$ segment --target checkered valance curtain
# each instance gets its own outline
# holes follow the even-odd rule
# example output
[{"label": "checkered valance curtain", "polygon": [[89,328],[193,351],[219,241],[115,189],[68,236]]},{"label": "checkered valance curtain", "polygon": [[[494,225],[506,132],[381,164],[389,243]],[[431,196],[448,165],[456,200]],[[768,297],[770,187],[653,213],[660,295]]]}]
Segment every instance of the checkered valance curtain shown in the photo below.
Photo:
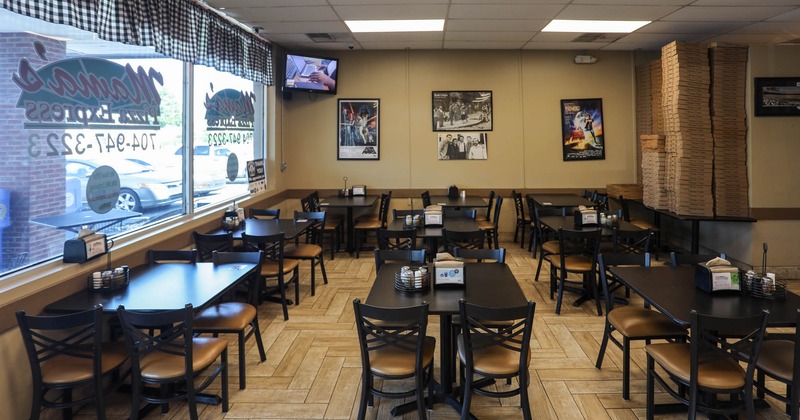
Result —
[{"label": "checkered valance curtain", "polygon": [[270,45],[246,30],[229,21],[195,1],[185,0],[0,0],[2,7],[11,11],[52,23],[65,24],[98,34],[101,39],[128,44],[155,47],[156,52],[176,59],[210,67],[268,85],[273,85],[272,53]]}]

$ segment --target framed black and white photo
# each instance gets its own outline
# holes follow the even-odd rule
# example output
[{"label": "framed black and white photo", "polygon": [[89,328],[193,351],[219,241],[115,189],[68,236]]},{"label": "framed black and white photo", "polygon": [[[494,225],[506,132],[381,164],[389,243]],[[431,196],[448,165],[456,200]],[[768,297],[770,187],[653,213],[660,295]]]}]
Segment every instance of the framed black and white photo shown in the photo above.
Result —
[{"label": "framed black and white photo", "polygon": [[338,132],[337,141],[337,160],[379,160],[380,156],[379,123],[379,99],[338,99]]},{"label": "framed black and white photo", "polygon": [[800,116],[800,77],[772,77],[768,78],[754,78],[755,96],[754,94],[755,103],[754,112],[755,116]]},{"label": "framed black and white photo", "polygon": [[438,133],[438,145],[437,150],[439,160],[488,160],[487,133],[461,132],[448,132],[446,133]]},{"label": "framed black and white photo", "polygon": [[596,98],[592,99],[565,99],[561,101],[562,148],[564,161],[600,160],[605,159],[605,148],[602,103],[602,99]]},{"label": "framed black and white photo", "polygon": [[492,91],[432,91],[432,99],[433,131],[492,131]]}]

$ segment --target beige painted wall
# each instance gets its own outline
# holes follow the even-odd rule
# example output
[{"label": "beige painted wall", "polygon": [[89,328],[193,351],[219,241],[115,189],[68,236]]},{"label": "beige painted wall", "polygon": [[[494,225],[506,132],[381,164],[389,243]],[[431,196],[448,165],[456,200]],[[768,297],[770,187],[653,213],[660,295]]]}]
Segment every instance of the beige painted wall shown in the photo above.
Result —
[{"label": "beige painted wall", "polygon": [[[577,65],[573,63],[574,52],[533,51],[382,51],[380,52],[341,52],[339,91],[337,97],[294,94],[292,100],[284,103],[284,145],[288,162],[287,189],[342,188],[344,175],[353,183],[382,188],[443,188],[454,183],[463,189],[480,188],[604,188],[607,183],[628,183],[635,179],[633,87],[633,54],[628,52],[599,53],[597,65]],[[494,130],[488,134],[488,161],[438,161],[436,135],[432,130],[431,94],[432,90],[491,90],[493,94],[493,112]],[[604,161],[562,162],[560,144],[560,98],[602,98],[608,157]],[[381,160],[368,162],[336,160],[337,98],[380,98]]]}]

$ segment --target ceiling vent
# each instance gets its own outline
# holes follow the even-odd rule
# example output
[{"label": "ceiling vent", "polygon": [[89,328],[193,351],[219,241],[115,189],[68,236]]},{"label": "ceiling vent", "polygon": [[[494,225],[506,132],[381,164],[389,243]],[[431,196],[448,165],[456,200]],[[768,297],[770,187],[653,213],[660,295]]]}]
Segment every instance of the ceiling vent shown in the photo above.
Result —
[{"label": "ceiling vent", "polygon": [[354,40],[351,35],[347,33],[306,33],[305,35],[312,41],[316,43],[322,43],[345,42],[350,42]]},{"label": "ceiling vent", "polygon": [[604,33],[585,33],[573,39],[571,42],[589,43],[594,42],[600,42],[607,43],[614,42],[626,34],[613,33],[611,34]]}]

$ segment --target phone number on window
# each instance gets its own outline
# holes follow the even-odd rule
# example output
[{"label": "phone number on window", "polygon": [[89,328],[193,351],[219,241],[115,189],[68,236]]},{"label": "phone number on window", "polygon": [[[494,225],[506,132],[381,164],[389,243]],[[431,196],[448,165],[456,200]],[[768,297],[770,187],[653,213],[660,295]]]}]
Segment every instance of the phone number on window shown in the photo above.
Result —
[{"label": "phone number on window", "polygon": [[208,134],[208,146],[221,146],[229,144],[249,144],[253,139],[253,132],[215,132]]},{"label": "phone number on window", "polygon": [[75,154],[81,155],[88,151],[98,151],[102,153],[122,152],[126,150],[143,150],[154,149],[156,133],[126,134],[120,133],[115,135],[108,133],[96,133],[92,136],[81,133],[74,135],[67,133],[51,133],[46,135],[32,134],[28,137],[28,155],[33,158],[44,156],[65,156]]}]

